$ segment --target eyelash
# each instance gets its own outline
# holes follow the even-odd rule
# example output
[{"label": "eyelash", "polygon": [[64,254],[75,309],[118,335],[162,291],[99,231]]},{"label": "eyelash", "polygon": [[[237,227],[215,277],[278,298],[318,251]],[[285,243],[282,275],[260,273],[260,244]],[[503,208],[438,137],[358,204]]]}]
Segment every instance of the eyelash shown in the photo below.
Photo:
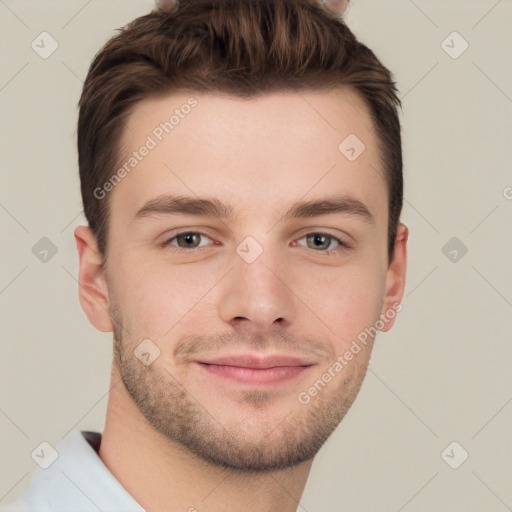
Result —
[{"label": "eyelash", "polygon": [[[311,232],[299,238],[298,240],[314,235],[319,235],[327,237],[327,238],[335,241],[339,244],[337,248],[332,250],[316,251],[313,248],[312,251],[330,256],[340,252],[345,251],[351,248],[346,242],[328,233],[318,232]],[[201,232],[186,231],[173,235],[173,237],[162,243],[162,247],[167,247],[172,245],[172,241],[183,235],[198,235],[212,239],[207,235]],[[204,248],[199,247],[187,249],[173,246],[173,251],[180,253],[194,253]]]}]

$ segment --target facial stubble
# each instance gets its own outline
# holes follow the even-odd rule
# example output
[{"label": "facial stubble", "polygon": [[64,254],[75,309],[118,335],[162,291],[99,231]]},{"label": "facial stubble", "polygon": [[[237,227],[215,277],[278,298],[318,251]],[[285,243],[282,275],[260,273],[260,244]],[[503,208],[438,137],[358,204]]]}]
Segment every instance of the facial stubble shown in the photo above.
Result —
[{"label": "facial stubble", "polygon": [[[190,392],[167,368],[158,366],[157,361],[146,367],[134,354],[136,344],[125,329],[119,307],[111,303],[111,311],[114,318],[114,359],[126,389],[142,414],[156,431],[160,432],[174,444],[208,463],[242,473],[266,473],[292,467],[313,458],[344,417],[357,396],[365,377],[368,361],[359,362],[356,371],[337,376],[338,382],[332,382],[308,404],[301,404],[297,399],[289,410],[283,410],[281,419],[277,422],[270,423],[266,411],[276,398],[273,393],[260,389],[239,393],[239,398],[229,409],[234,415],[228,418],[221,418],[215,405]],[[239,405],[245,411],[250,408],[250,421],[244,421],[237,413]]]}]

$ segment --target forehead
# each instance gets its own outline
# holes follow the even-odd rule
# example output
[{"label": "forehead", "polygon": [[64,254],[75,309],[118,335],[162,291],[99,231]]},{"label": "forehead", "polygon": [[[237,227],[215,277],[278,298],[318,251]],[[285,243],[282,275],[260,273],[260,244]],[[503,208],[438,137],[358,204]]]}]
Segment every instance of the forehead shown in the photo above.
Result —
[{"label": "forehead", "polygon": [[273,212],[304,195],[313,199],[325,192],[338,192],[352,195],[363,202],[385,203],[387,194],[379,157],[378,142],[368,110],[360,97],[346,88],[328,92],[275,93],[247,99],[219,95],[182,92],[144,100],[136,105],[129,117],[121,141],[120,167],[125,166],[125,178],[116,186],[112,198],[112,209],[123,208],[123,216],[133,216],[145,202],[165,193],[204,197],[213,195],[237,209],[253,213],[264,204]]}]

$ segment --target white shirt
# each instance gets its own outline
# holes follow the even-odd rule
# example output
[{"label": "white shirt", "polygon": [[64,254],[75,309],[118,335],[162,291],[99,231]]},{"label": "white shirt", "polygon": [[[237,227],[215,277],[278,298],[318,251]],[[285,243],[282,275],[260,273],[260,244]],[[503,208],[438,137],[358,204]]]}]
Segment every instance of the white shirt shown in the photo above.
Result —
[{"label": "white shirt", "polygon": [[143,508],[138,504],[107,468],[100,458],[97,452],[101,439],[101,433],[73,430],[55,447],[59,457],[46,469],[37,468],[32,476],[29,490],[22,497],[10,504],[6,505],[0,504],[0,512],[127,512],[146,512]]}]

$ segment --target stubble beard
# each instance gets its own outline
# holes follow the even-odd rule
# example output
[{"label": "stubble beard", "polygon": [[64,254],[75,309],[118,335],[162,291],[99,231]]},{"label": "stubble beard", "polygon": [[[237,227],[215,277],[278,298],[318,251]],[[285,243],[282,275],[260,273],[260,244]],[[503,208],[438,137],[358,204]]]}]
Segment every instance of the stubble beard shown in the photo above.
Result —
[{"label": "stubble beard", "polygon": [[[265,473],[290,468],[313,458],[344,417],[357,396],[365,377],[367,364],[357,372],[338,376],[338,383],[331,383],[308,404],[301,404],[297,399],[296,404],[290,411],[283,410],[282,419],[270,423],[265,411],[274,398],[270,391],[260,390],[240,393],[238,400],[246,412],[248,405],[252,408],[250,426],[235,416],[225,419],[216,418],[215,404],[204,405],[201,396],[194,396],[166,369],[154,364],[146,366],[134,356],[132,340],[122,340],[121,331],[122,320],[117,309],[117,320],[114,324],[114,362],[117,366],[125,387],[142,414],[155,429],[180,447],[209,463],[241,473]],[[230,410],[236,411],[236,402]]]}]

